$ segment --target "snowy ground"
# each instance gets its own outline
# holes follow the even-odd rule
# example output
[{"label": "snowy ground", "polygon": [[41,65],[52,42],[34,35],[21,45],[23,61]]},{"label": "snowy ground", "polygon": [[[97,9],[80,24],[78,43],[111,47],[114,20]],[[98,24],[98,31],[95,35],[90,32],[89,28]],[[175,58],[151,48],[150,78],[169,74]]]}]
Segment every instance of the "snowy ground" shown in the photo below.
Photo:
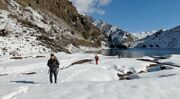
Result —
[{"label": "snowy ground", "polygon": [[[94,61],[82,64],[78,64],[67,67],[77,61],[85,59],[93,59],[95,54],[71,54],[59,53],[55,55],[57,55],[59,60],[61,64],[60,68],[66,68],[61,70],[58,76],[58,84],[50,84],[48,77],[48,69],[46,63],[49,57],[48,55],[44,55],[45,57],[36,58],[35,56],[19,60],[14,60],[4,56],[0,58],[0,98],[3,99],[171,99],[179,99],[180,87],[180,69],[176,67],[171,68],[173,69],[154,72],[141,73],[137,73],[141,71],[146,71],[146,67],[152,62],[147,62],[139,61],[134,58],[121,58],[104,56],[100,55],[100,65],[95,65]],[[125,74],[130,71],[135,73],[138,79],[128,80],[119,80],[117,73]],[[180,65],[179,61],[180,55],[173,55],[168,59],[161,60],[161,62],[170,62],[175,64]],[[36,74],[28,75],[22,73],[29,73],[32,72],[36,72]],[[153,60],[152,58],[148,57],[143,58]],[[9,74],[4,76],[3,74]]]}]

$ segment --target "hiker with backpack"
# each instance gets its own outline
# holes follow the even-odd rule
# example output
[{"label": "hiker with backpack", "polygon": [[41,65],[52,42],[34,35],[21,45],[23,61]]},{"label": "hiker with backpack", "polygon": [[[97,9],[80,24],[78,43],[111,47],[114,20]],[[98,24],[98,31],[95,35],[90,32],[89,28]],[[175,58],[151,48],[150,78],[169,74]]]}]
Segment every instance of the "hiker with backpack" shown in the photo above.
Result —
[{"label": "hiker with backpack", "polygon": [[49,68],[49,72],[50,76],[49,74],[50,83],[53,83],[53,79],[52,78],[54,74],[54,80],[56,84],[57,82],[57,75],[59,71],[59,66],[60,64],[58,60],[54,54],[51,54],[50,57],[50,59],[49,59],[47,64]]},{"label": "hiker with backpack", "polygon": [[100,64],[99,63],[99,58],[96,54],[95,57],[96,65]]}]

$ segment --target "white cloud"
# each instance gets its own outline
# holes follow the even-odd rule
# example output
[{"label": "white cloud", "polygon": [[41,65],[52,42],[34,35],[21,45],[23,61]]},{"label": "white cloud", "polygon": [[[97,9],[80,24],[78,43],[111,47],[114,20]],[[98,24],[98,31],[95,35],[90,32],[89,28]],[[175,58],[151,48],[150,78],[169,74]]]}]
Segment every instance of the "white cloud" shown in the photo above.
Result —
[{"label": "white cloud", "polygon": [[112,0],[99,0],[100,5],[108,5],[111,1]]},{"label": "white cloud", "polygon": [[73,2],[74,6],[76,7],[79,12],[79,13],[84,14],[90,14],[94,13],[103,14],[105,13],[105,10],[104,10],[100,7],[108,5],[111,1],[112,0],[71,0],[69,1]]}]

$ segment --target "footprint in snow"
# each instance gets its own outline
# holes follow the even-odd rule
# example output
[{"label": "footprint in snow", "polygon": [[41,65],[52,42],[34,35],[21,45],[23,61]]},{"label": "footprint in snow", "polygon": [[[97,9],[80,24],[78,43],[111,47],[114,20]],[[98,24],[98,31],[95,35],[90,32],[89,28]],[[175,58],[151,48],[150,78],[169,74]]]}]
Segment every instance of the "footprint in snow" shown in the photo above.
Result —
[{"label": "footprint in snow", "polygon": [[24,94],[28,92],[29,88],[28,86],[22,86],[24,87],[19,87],[19,89],[9,94],[2,97],[2,99],[15,99],[16,96],[23,93]]}]

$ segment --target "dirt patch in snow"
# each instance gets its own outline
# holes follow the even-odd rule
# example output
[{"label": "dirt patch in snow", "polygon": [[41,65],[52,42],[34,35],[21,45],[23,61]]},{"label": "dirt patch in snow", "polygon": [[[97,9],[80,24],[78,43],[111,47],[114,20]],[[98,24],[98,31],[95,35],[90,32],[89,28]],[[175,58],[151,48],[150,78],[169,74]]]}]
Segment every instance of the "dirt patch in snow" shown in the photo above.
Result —
[{"label": "dirt patch in snow", "polygon": [[9,74],[0,74],[0,76],[7,76]]},{"label": "dirt patch in snow", "polygon": [[64,68],[59,69],[61,70],[66,69],[74,65],[78,64],[82,64],[87,63],[92,61],[92,59],[85,59],[83,60],[77,61],[68,66]]},{"label": "dirt patch in snow", "polygon": [[161,75],[158,77],[162,78],[160,77],[166,77],[175,76],[177,74],[170,74],[166,75]]},{"label": "dirt patch in snow", "polygon": [[0,2],[0,9],[7,9],[7,7],[4,2],[4,0],[0,0],[1,4]]},{"label": "dirt patch in snow", "polygon": [[24,75],[33,75],[38,73],[36,72],[30,72],[26,73],[21,73]]},{"label": "dirt patch in snow", "polygon": [[29,57],[22,57],[18,56],[20,57],[11,57],[10,59],[18,60],[27,58]]},{"label": "dirt patch in snow", "polygon": [[36,56],[36,58],[44,58],[46,56]]},{"label": "dirt patch in snow", "polygon": [[85,59],[83,60],[77,61],[71,64],[70,66],[78,64],[82,64],[87,63],[92,61],[92,59]]},{"label": "dirt patch in snow", "polygon": [[9,81],[12,82],[17,83],[30,84],[38,84],[36,82],[32,81]]}]

